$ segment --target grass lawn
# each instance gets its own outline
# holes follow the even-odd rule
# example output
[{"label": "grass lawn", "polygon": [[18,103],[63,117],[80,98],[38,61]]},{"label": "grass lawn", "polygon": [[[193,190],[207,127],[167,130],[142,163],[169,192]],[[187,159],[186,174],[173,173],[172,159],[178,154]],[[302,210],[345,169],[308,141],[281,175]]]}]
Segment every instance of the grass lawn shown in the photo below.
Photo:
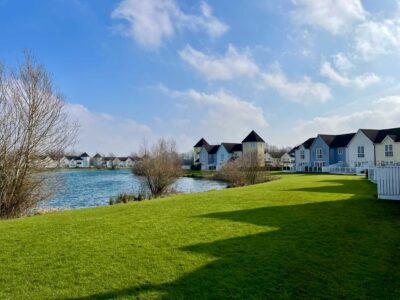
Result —
[{"label": "grass lawn", "polygon": [[364,179],[356,176],[310,175],[283,175],[280,180],[248,187],[188,195],[182,195],[139,203],[57,213],[0,222],[0,299],[43,299],[176,298],[187,299],[208,298],[335,299],[400,299],[400,203],[375,200],[375,186]]}]

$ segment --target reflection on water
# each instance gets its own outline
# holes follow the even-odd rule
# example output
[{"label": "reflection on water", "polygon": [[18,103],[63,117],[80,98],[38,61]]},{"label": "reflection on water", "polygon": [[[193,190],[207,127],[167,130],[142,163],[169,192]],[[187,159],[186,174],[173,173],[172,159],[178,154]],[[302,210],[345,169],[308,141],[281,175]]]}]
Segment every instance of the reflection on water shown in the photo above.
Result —
[{"label": "reflection on water", "polygon": [[[75,208],[90,207],[102,205],[108,205],[109,198],[123,192],[131,193],[139,191],[139,178],[130,172],[130,170],[73,170],[69,171],[60,171],[52,174],[60,179],[62,184],[57,193],[53,198],[40,204],[40,206],[54,208]],[[222,189],[227,186],[222,182],[202,179],[186,178],[179,178],[174,185],[174,189],[179,192],[185,193],[200,192],[215,189]]]}]

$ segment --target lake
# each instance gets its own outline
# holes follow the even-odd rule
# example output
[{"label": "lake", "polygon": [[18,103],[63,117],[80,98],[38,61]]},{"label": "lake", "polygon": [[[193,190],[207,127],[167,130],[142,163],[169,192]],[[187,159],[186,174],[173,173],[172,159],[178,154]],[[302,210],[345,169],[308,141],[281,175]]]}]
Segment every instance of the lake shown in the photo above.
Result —
[{"label": "lake", "polygon": [[[136,176],[129,170],[66,170],[64,171],[59,171],[51,174],[61,180],[62,185],[56,195],[51,199],[43,202],[39,205],[40,207],[65,209],[91,207],[105,205],[109,205],[109,198],[124,192],[130,193],[139,191],[140,182],[140,178]],[[184,193],[201,192],[216,189],[222,189],[226,187],[226,183],[204,179],[187,178],[183,177],[177,180],[173,187],[177,192]]]}]

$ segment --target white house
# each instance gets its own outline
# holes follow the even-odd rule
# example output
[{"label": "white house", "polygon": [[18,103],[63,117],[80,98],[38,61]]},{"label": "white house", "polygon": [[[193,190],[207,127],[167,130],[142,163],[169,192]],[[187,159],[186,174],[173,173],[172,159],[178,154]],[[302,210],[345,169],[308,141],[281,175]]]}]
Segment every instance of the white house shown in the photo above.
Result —
[{"label": "white house", "polygon": [[232,159],[237,158],[242,156],[242,144],[234,143],[222,143],[220,147],[218,149],[216,155],[216,168],[217,170],[221,168],[225,163]]},{"label": "white house", "polygon": [[253,130],[241,143],[223,143],[220,145],[211,145],[203,138],[193,147],[194,159],[194,165],[200,164],[203,170],[218,169],[224,164],[231,159],[254,153],[257,155],[259,166],[265,166],[265,160],[264,156],[265,144],[264,140]]},{"label": "white house", "polygon": [[347,150],[346,162],[348,166],[353,167],[371,167],[375,165],[375,149],[374,142],[380,130],[363,129],[359,129],[352,139],[348,145]]},{"label": "white house", "polygon": [[316,138],[310,138],[300,145],[298,146],[294,149],[295,155],[295,164],[296,170],[301,171],[305,171],[305,169],[311,166],[311,161],[310,148],[315,139]]},{"label": "white house", "polygon": [[62,167],[69,168],[86,168],[90,167],[90,157],[86,152],[84,153],[83,153],[79,156],[65,156],[62,158],[60,163]]}]

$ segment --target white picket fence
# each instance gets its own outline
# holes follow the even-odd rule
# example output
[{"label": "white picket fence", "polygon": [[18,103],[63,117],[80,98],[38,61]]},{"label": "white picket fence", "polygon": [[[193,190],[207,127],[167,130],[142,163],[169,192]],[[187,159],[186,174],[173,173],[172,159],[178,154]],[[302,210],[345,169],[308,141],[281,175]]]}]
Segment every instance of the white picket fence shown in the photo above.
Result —
[{"label": "white picket fence", "polygon": [[378,195],[378,199],[391,200],[400,200],[400,167],[375,167],[377,168],[372,168],[368,170],[368,178],[373,182],[377,183]]}]

